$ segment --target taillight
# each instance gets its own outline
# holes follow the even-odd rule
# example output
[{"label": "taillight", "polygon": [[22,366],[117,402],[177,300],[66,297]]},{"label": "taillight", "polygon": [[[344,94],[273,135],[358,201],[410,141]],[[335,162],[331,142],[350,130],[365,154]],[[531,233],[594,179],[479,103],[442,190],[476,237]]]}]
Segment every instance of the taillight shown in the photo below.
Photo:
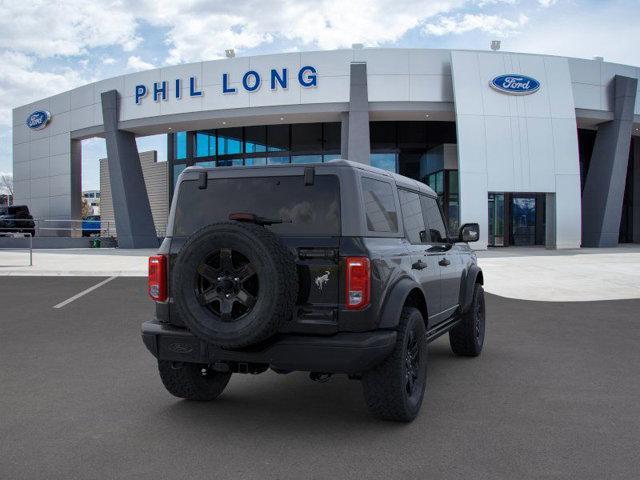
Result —
[{"label": "taillight", "polygon": [[370,299],[370,263],[368,257],[346,257],[346,309],[361,309],[369,305]]},{"label": "taillight", "polygon": [[162,255],[149,256],[148,265],[148,294],[154,301],[163,302],[167,300],[167,295],[166,262],[166,256]]}]

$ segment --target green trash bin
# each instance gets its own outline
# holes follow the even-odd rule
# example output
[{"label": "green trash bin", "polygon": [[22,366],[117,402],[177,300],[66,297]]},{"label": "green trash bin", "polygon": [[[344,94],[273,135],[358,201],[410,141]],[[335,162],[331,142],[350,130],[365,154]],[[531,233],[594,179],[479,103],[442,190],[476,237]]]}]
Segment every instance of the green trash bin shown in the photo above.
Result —
[{"label": "green trash bin", "polygon": [[101,246],[101,242],[100,238],[94,238],[91,242],[91,248],[100,248]]}]

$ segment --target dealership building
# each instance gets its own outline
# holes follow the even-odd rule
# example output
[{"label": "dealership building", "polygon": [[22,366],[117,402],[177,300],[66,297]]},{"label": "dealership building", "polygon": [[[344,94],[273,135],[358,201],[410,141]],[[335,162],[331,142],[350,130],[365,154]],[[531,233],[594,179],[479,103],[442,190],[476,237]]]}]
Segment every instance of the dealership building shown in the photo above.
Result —
[{"label": "dealership building", "polygon": [[13,148],[15,204],[27,204],[35,218],[56,220],[79,219],[81,208],[81,140],[93,137],[106,138],[109,190],[120,247],[157,246],[156,229],[135,138],[140,136],[167,133],[168,161],[163,178],[169,203],[178,174],[188,165],[219,167],[325,162],[341,158],[372,165],[423,181],[435,189],[452,232],[462,223],[479,222],[482,233],[478,246],[544,245],[550,248],[605,247],[624,242],[640,243],[640,100],[638,93],[639,68],[595,60],[489,51],[355,48],[348,50],[288,53],[191,63],[129,74],[93,83],[13,110]]}]

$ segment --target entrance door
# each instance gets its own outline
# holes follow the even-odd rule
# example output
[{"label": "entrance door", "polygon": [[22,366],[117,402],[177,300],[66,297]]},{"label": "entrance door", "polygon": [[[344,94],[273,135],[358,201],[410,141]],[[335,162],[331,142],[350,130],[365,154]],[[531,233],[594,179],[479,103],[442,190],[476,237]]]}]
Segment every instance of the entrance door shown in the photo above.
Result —
[{"label": "entrance door", "polygon": [[488,206],[489,204],[489,220],[488,243],[491,246],[505,246],[504,226],[505,212],[505,195],[502,193],[489,193]]},{"label": "entrance door", "polygon": [[520,195],[514,194],[511,199],[510,233],[511,237],[511,244],[515,246],[531,246],[536,244],[536,195]]}]

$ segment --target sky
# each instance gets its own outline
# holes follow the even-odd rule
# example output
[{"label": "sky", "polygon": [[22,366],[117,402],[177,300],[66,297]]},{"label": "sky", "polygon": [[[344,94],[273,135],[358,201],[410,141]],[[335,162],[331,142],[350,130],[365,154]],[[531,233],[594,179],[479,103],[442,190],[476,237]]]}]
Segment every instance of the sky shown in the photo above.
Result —
[{"label": "sky", "polygon": [[[161,66],[223,58],[225,49],[234,48],[238,56],[305,50],[325,50],[350,47],[354,42],[374,47],[489,49],[490,40],[501,39],[503,51],[541,53],[588,58],[601,56],[607,61],[640,66],[640,5],[638,0],[344,0],[237,0],[233,2],[214,0],[56,0],[0,0],[0,173],[12,173],[12,108],[102,79]],[[98,188],[98,159],[106,156],[103,139],[83,141],[83,189]],[[139,150],[157,149],[161,160],[166,158],[166,140],[163,136],[139,139]]]}]

